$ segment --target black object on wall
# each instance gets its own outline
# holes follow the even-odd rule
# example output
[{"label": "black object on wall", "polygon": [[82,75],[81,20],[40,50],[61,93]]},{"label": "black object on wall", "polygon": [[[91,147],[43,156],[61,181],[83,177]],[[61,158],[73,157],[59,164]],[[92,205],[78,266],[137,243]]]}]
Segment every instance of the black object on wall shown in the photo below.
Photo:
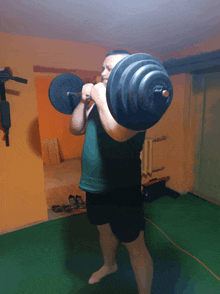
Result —
[{"label": "black object on wall", "polygon": [[7,68],[4,68],[0,69],[0,91],[1,99],[0,103],[1,119],[1,123],[3,128],[6,135],[6,146],[9,146],[9,130],[11,126],[10,115],[10,106],[8,101],[6,101],[5,90],[5,82],[9,79],[14,80],[18,82],[27,84],[28,81],[25,79],[20,78],[11,76],[10,71],[10,69],[6,67]]},{"label": "black object on wall", "polygon": [[205,70],[209,68],[213,68],[219,65],[220,65],[220,50],[216,50],[216,51],[204,53],[203,54],[195,55],[180,59],[170,58],[172,59],[164,60],[162,63],[169,75],[170,76],[179,74],[183,73],[187,73],[202,74]]}]

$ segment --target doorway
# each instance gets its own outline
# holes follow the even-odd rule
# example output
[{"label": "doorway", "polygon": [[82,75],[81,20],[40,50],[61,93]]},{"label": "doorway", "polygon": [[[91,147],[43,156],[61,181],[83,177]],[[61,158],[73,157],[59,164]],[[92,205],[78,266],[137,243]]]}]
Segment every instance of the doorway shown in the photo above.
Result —
[{"label": "doorway", "polygon": [[[51,220],[68,216],[74,214],[86,213],[86,209],[78,209],[68,213],[64,211],[55,213],[52,209],[52,205],[58,205],[60,206],[69,204],[69,195],[77,196],[81,196],[84,202],[86,201],[86,196],[85,192],[80,190],[79,185],[81,174],[81,154],[84,140],[84,136],[77,137],[70,134],[69,129],[70,115],[66,115],[59,112],[53,107],[49,100],[48,92],[50,84],[54,78],[59,74],[56,73],[35,73],[35,84],[37,100],[38,114],[39,128],[41,144],[43,165],[44,172],[45,192],[48,214],[48,220]],[[49,139],[53,139],[57,138],[60,158],[60,163],[51,165],[48,164],[46,159],[47,155],[44,149],[44,142]]]}]

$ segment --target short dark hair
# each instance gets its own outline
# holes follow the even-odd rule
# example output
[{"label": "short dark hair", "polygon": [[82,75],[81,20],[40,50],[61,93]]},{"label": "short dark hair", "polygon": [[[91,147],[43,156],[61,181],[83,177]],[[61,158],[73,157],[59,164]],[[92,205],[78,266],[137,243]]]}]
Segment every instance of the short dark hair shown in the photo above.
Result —
[{"label": "short dark hair", "polygon": [[123,54],[131,55],[131,53],[125,50],[113,50],[109,52],[106,54],[106,58],[107,57],[111,55],[125,55]]}]

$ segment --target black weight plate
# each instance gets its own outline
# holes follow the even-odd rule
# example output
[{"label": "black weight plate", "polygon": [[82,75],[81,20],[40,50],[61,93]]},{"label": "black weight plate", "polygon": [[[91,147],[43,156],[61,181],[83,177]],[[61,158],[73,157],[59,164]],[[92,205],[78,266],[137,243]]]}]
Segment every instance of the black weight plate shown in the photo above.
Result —
[{"label": "black weight plate", "polygon": [[[149,73],[142,79],[138,91],[139,98],[138,102],[139,104],[139,108],[143,109],[147,114],[147,120],[152,117],[152,120],[159,121],[166,111],[170,105],[172,100],[173,94],[173,89],[171,81],[169,77],[161,71],[153,71]],[[161,88],[161,89],[170,91],[169,92],[169,96],[165,97],[161,95],[156,95],[154,94],[154,90],[156,86],[162,87]]]},{"label": "black weight plate", "polygon": [[124,126],[123,123],[126,119],[126,115],[123,111],[118,105],[118,101],[117,93],[119,89],[118,84],[121,76],[125,69],[131,64],[138,61],[145,60],[154,60],[158,62],[158,60],[154,57],[148,54],[142,53],[138,53],[126,57],[121,60],[116,64],[111,73],[109,77],[106,89],[106,96],[109,109],[113,117],[120,125]]},{"label": "black weight plate", "polygon": [[[126,123],[126,128],[138,131],[139,130],[149,129],[159,121],[160,117],[155,113],[150,112],[150,108],[148,111],[147,107],[143,107],[143,101],[139,101],[142,99],[143,93],[139,90],[142,80],[147,80],[149,76],[153,72],[159,72],[160,76],[164,76],[168,79],[166,80],[171,82],[168,75],[166,71],[162,70],[157,65],[153,65],[149,64],[151,65],[146,65],[138,69],[133,76],[130,82],[130,87],[129,85],[130,93],[129,91],[128,114],[129,119]],[[144,99],[149,99],[145,94]],[[140,98],[140,93],[142,95]],[[141,91],[143,87],[142,85]],[[170,93],[172,94],[172,90]],[[171,86],[172,88],[172,83]]]},{"label": "black weight plate", "polygon": [[72,114],[75,108],[76,108],[80,101],[80,97],[72,96],[74,97],[67,96],[67,92],[71,92],[78,93],[82,91],[82,88],[85,83],[77,76],[73,74],[69,73],[65,73],[58,76],[51,82],[49,89],[49,98],[51,103],[55,109],[64,114]]},{"label": "black weight plate", "polygon": [[128,109],[129,93],[129,89],[130,81],[135,72],[141,67],[145,65],[156,65],[156,68],[160,69],[164,71],[166,71],[165,70],[162,65],[158,62],[153,60],[140,60],[142,61],[135,62],[128,66],[124,71],[120,79],[118,87],[119,89],[117,93],[118,96],[121,96],[121,100],[123,105],[123,108],[127,114]]},{"label": "black weight plate", "polygon": [[[126,125],[127,121],[131,118],[128,117],[128,97],[129,85],[130,79],[128,78],[131,77],[132,77],[133,73],[137,71],[138,68],[145,64],[147,64],[151,62],[151,60],[142,60],[130,64],[128,67],[126,67],[119,80],[117,86],[116,96],[117,106],[118,111],[122,112],[123,114],[123,125]],[[121,124],[121,113],[119,119]],[[129,77],[128,77],[128,75],[129,73]],[[122,98],[126,97],[125,98],[125,99]]]},{"label": "black weight plate", "polygon": [[[130,82],[129,89],[129,108],[133,114],[133,115],[137,113],[138,113],[139,109],[138,104],[139,97],[138,92],[139,87],[142,80],[149,72],[154,70],[156,69],[155,65],[145,65],[137,70],[134,74]],[[164,69],[164,74],[168,76],[167,72]]]},{"label": "black weight plate", "polygon": [[[122,101],[125,111],[129,116],[138,112],[138,103],[137,98],[138,100],[138,95],[136,96],[132,96],[132,98],[129,94],[131,85],[131,81],[134,74],[140,69],[141,73],[146,75],[149,72],[155,70],[161,70],[165,72],[166,73],[165,69],[162,67],[158,65],[158,63],[152,60],[148,60],[150,61],[143,61],[135,63],[130,66],[124,72],[120,80],[121,85],[120,90],[120,94],[122,98]],[[145,68],[142,72],[141,68],[143,67]]]}]

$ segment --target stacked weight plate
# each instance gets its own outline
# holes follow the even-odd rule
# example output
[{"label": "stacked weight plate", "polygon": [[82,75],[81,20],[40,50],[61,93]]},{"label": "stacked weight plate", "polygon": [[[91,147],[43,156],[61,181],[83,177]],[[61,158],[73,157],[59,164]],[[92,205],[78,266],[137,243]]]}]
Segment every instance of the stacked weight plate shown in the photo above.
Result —
[{"label": "stacked weight plate", "polygon": [[[171,103],[173,94],[173,88],[169,77],[165,69],[157,59],[150,55],[142,53],[131,55],[121,60],[113,69],[110,75],[107,85],[106,94],[108,106],[111,113],[114,118],[118,123],[126,128],[133,130],[144,130],[149,128],[156,124],[159,121],[166,111]],[[165,98],[162,94],[163,90],[169,90],[169,96]],[[161,95],[155,95],[155,87],[161,89]]]}]

